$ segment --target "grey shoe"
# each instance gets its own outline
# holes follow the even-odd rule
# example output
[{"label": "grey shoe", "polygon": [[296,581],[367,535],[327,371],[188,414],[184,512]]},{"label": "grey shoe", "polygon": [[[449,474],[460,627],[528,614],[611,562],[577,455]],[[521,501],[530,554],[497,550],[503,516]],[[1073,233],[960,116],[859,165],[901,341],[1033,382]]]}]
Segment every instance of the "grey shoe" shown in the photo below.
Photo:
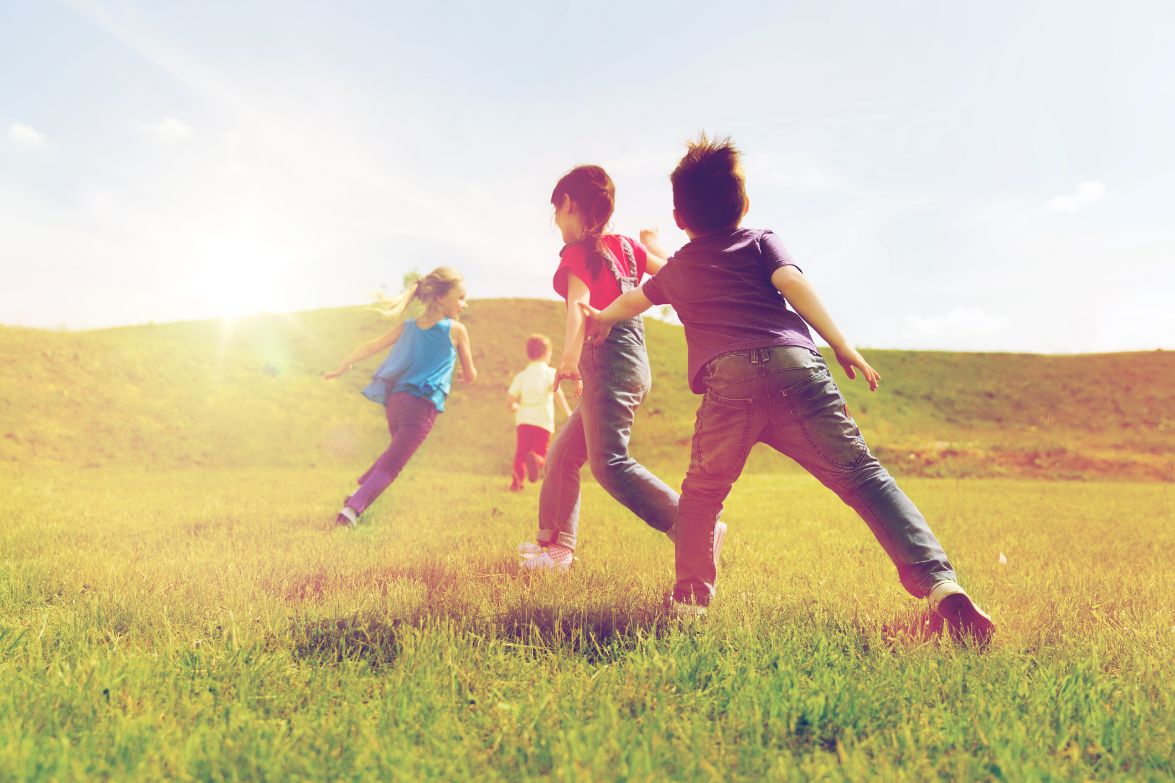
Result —
[{"label": "grey shoe", "polygon": [[351,527],[355,527],[358,522],[358,516],[356,512],[348,506],[344,505],[342,509],[336,517],[336,524],[340,526]]},{"label": "grey shoe", "polygon": [[982,649],[988,645],[997,627],[991,617],[978,607],[965,590],[954,581],[945,580],[937,583],[933,586],[929,595],[930,608],[945,620],[951,638],[957,642],[971,641]]}]

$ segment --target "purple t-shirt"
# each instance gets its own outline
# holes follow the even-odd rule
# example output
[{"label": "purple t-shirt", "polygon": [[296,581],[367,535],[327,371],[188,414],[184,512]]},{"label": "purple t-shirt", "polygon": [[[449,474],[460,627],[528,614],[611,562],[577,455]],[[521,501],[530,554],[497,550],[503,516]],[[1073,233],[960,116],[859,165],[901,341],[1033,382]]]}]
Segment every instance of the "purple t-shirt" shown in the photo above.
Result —
[{"label": "purple t-shirt", "polygon": [[770,277],[778,269],[787,265],[796,266],[778,236],[767,230],[738,229],[699,237],[683,246],[656,275],[642,284],[643,293],[656,305],[670,304],[683,322],[687,344],[689,386],[695,394],[705,393],[700,372],[710,360],[724,353],[760,347],[781,346],[799,346],[816,349],[808,327],[801,317],[787,306],[783,297],[772,285]]}]

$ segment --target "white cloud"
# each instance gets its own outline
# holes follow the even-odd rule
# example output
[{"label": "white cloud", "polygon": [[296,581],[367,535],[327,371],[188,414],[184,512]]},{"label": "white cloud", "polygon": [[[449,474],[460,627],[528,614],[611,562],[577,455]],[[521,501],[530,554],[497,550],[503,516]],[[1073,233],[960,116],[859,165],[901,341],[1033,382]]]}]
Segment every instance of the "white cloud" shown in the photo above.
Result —
[{"label": "white cloud", "polygon": [[950,310],[946,315],[925,317],[913,315],[905,316],[906,323],[923,335],[948,339],[958,336],[971,336],[995,334],[1005,329],[1009,324],[1008,318],[1002,315],[989,313],[979,308],[957,307]]},{"label": "white cloud", "polygon": [[8,134],[10,140],[19,145],[27,147],[44,148],[51,146],[45,136],[35,128],[27,124],[16,123],[9,125]]},{"label": "white cloud", "polygon": [[181,142],[192,139],[195,134],[187,124],[180,120],[169,115],[159,121],[141,126],[141,130],[145,133],[160,140]]},{"label": "white cloud", "polygon": [[1097,181],[1087,181],[1079,184],[1075,192],[1069,195],[1052,198],[1045,205],[1045,210],[1049,212],[1062,213],[1076,212],[1093,205],[1102,199],[1106,191],[1105,185]]}]

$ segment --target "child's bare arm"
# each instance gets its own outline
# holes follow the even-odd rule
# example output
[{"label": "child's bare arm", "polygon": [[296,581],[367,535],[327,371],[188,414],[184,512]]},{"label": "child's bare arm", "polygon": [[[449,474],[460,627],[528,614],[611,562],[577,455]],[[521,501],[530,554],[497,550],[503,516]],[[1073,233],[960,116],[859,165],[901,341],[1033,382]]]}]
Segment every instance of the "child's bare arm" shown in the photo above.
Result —
[{"label": "child's bare arm", "polygon": [[466,383],[473,383],[477,377],[477,372],[473,362],[469,334],[467,328],[459,322],[454,322],[451,329],[452,340],[460,359],[463,376],[462,380]]},{"label": "child's bare arm", "polygon": [[571,409],[567,401],[566,397],[561,388],[555,390],[555,398],[564,414],[566,417],[570,417],[571,413]]},{"label": "child's bare arm", "polygon": [[573,273],[569,273],[567,279],[568,285],[566,327],[563,352],[555,377],[554,388],[558,389],[561,381],[565,379],[575,381],[577,394],[582,392],[582,383],[577,369],[582,352],[584,337],[584,315],[580,308],[584,306],[590,306],[590,292],[585,282]]},{"label": "child's bare arm", "polygon": [[401,322],[379,338],[364,343],[347,355],[340,363],[336,370],[325,372],[322,376],[324,380],[331,380],[341,376],[351,369],[354,364],[364,360],[388,348],[396,342],[402,333],[404,324]]},{"label": "child's bare arm", "polygon": [[517,411],[520,406],[521,395],[509,393],[507,395],[507,407],[512,411]]},{"label": "child's bare arm", "polygon": [[652,307],[652,303],[644,293],[640,286],[624,293],[602,311],[597,311],[585,303],[580,303],[580,309],[588,320],[586,327],[586,341],[595,343],[604,341],[614,324],[622,320],[633,318]]},{"label": "child's bare arm", "polygon": [[861,370],[872,391],[876,390],[881,377],[849,343],[834,323],[812,286],[796,266],[787,265],[776,270],[771,277],[771,282],[790,304],[795,311],[833,348],[837,360],[851,380],[856,378],[855,368]]}]

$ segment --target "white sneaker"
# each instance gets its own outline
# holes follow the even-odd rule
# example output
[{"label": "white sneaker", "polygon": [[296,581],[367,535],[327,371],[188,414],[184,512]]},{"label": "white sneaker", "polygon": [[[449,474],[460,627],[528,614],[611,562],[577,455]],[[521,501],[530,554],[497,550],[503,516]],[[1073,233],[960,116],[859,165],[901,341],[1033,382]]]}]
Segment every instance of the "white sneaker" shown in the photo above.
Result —
[{"label": "white sneaker", "polygon": [[565,558],[555,559],[546,551],[542,551],[541,553],[523,560],[520,565],[522,569],[530,571],[539,571],[543,570],[550,571],[565,572],[570,569],[572,562],[571,555]]},{"label": "white sneaker", "polygon": [[518,554],[521,560],[526,561],[535,558],[543,553],[543,547],[537,543],[531,542],[525,542],[519,544],[517,548]]},{"label": "white sneaker", "polygon": [[708,608],[692,603],[684,603],[670,598],[668,607],[671,617],[676,620],[681,621],[687,621],[699,619],[705,617]]}]

